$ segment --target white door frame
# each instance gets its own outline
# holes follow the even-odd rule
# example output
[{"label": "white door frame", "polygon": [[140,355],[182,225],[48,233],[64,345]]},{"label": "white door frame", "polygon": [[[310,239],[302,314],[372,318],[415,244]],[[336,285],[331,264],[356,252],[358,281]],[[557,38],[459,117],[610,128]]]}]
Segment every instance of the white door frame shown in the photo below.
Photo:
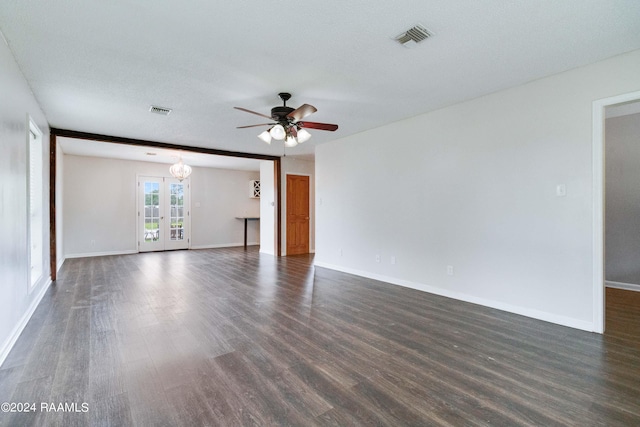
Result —
[{"label": "white door frame", "polygon": [[604,197],[605,175],[604,171],[605,165],[605,107],[613,105],[640,100],[640,91],[639,91],[593,101],[593,140],[592,144],[593,174],[593,281],[593,331],[602,334],[605,329],[605,298],[604,289],[605,285],[604,268],[605,257],[604,244],[604,222],[605,204]]}]

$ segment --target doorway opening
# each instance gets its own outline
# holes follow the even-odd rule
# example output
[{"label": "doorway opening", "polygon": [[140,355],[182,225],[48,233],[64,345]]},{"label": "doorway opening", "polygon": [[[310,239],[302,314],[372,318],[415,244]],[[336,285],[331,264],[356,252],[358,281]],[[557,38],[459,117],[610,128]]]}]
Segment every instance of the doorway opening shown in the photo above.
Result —
[{"label": "doorway opening", "polygon": [[139,176],[137,181],[138,191],[138,206],[137,215],[138,219],[137,236],[138,248],[140,252],[188,249],[190,241],[190,201],[189,192],[190,188],[188,179],[181,181],[174,178]]},{"label": "doorway opening", "polygon": [[[281,240],[282,236],[281,231],[281,159],[277,156],[229,151],[142,140],[53,128],[51,130],[49,159],[50,169],[49,193],[50,227],[50,234],[51,280],[56,281],[58,262],[64,259],[64,254],[58,253],[57,234],[62,231],[62,222],[64,206],[60,205],[56,211],[56,202],[60,203],[63,199],[57,200],[57,190],[61,192],[64,178],[62,171],[58,171],[56,167],[61,159],[57,159],[57,154],[64,154],[58,146],[61,138],[65,140],[76,140],[90,145],[96,143],[112,153],[108,156],[118,159],[121,152],[131,149],[138,150],[146,160],[151,151],[178,152],[209,159],[206,164],[223,159],[225,163],[232,162],[254,162],[258,160],[262,164],[272,165],[269,169],[271,174],[270,179],[273,185],[269,207],[272,212],[272,221],[260,230],[271,229],[272,238],[273,255],[278,256],[282,254]],[[184,221],[187,228],[180,226],[171,227],[164,234],[170,237],[172,232],[180,242],[184,244],[180,236],[192,235],[185,238],[188,239],[194,235],[187,230],[191,225],[188,219]],[[131,219],[131,224],[126,226],[132,228],[132,232],[127,232],[131,243],[138,240],[133,240],[135,229],[140,226],[133,212],[125,217]],[[239,197],[248,197],[246,189],[247,182],[242,182],[242,189],[234,192]],[[158,173],[146,167],[140,170],[141,174],[157,175]],[[132,187],[131,208],[136,208],[136,191]],[[241,231],[240,224],[235,218],[240,212],[233,212],[232,220],[234,223],[232,228],[238,225],[238,231]],[[91,243],[81,242],[87,245],[97,245],[102,242],[84,237]],[[84,250],[78,253],[90,252],[96,254],[99,250],[91,251]],[[133,253],[138,251],[127,249],[127,253]],[[242,173],[242,168],[231,167],[227,169],[239,169]],[[103,233],[109,238],[114,237],[107,233]],[[97,206],[101,203],[92,203],[91,206]],[[194,202],[197,209],[199,199]],[[121,235],[115,236],[122,240]],[[218,166],[203,166],[215,168]],[[153,237],[149,234],[152,242]],[[121,231],[122,227],[117,230]]]},{"label": "doorway opening", "polygon": [[598,100],[593,102],[593,142],[592,147],[593,169],[593,331],[599,333],[605,333],[605,317],[606,307],[605,288],[606,284],[605,265],[605,185],[606,181],[605,170],[606,124],[606,111],[608,107],[620,106],[640,100],[640,91]]}]

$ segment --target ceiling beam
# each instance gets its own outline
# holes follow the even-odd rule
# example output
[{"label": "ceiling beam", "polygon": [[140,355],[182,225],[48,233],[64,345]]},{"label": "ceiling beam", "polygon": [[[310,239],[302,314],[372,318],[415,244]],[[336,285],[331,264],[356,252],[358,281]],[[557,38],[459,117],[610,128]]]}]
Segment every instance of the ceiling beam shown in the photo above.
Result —
[{"label": "ceiling beam", "polygon": [[201,147],[189,146],[153,141],[90,133],[64,129],[55,128],[51,128],[51,133],[59,137],[63,137],[121,144],[140,146],[144,146],[184,151],[223,156],[246,158],[275,161],[281,158],[278,156],[268,155],[231,151]]}]

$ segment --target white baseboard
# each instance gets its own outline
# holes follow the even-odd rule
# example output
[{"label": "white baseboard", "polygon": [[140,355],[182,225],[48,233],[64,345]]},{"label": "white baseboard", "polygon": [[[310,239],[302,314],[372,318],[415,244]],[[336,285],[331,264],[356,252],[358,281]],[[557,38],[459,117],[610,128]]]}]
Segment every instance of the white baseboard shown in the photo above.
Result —
[{"label": "white baseboard", "polygon": [[56,266],[56,272],[59,272],[62,267],[64,262],[66,259],[66,257],[62,257],[59,261]]},{"label": "white baseboard", "polygon": [[139,252],[136,250],[127,250],[123,251],[116,251],[94,252],[85,253],[71,254],[66,254],[64,259],[75,258],[96,257],[103,256],[122,255],[135,254]]},{"label": "white baseboard", "polygon": [[265,250],[264,250],[261,248],[259,252],[263,254],[275,256],[275,253],[273,251]]},{"label": "white baseboard", "polygon": [[609,281],[605,281],[605,286],[610,288],[614,288],[633,291],[640,292],[640,285],[638,284],[625,283],[621,282]]},{"label": "white baseboard", "polygon": [[[136,250],[126,250],[124,251],[116,251],[94,252],[87,253],[67,254],[65,255],[65,259],[75,258],[96,257],[102,256],[123,255],[136,254],[140,252]],[[240,247],[244,246],[244,243],[229,243],[206,245],[202,245],[192,246],[188,249],[208,249],[221,248],[236,247]],[[247,245],[252,246],[259,245],[259,242],[248,242]],[[60,266],[63,264],[61,262]]]},{"label": "white baseboard", "polygon": [[[287,256],[286,250],[283,247],[282,252],[282,256]],[[314,249],[310,249],[308,253],[311,254],[315,254],[315,250]]]},{"label": "white baseboard", "polygon": [[52,283],[49,277],[40,291],[16,326],[14,328],[9,336],[5,341],[0,348],[0,368],[9,354],[15,343],[23,331],[31,317],[35,311],[46,292]]},{"label": "white baseboard", "polygon": [[326,268],[392,284],[422,291],[446,297],[492,308],[548,322],[591,332],[595,331],[593,322],[585,321],[555,314],[487,299],[428,285],[382,275],[320,262],[314,262],[315,266]]},{"label": "white baseboard", "polygon": [[[221,244],[201,245],[192,245],[190,249],[210,249],[223,248],[236,247],[240,247],[245,246],[243,242],[239,243],[225,243]],[[247,246],[252,246],[259,245],[259,242],[247,242]]]}]

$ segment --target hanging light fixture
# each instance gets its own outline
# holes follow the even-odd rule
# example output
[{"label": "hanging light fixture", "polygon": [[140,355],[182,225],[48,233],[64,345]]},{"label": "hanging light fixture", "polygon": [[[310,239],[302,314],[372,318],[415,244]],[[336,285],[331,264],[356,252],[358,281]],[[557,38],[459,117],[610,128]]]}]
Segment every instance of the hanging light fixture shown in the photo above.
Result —
[{"label": "hanging light fixture", "polygon": [[286,136],[287,132],[286,132],[284,127],[280,124],[275,124],[277,125],[273,126],[269,132],[272,137],[277,140],[284,140]]},{"label": "hanging light fixture", "polygon": [[277,124],[271,128],[262,132],[257,137],[268,144],[271,144],[272,139],[280,140],[284,140],[287,147],[294,147],[300,143],[303,143],[307,141],[311,138],[311,134],[305,129],[296,129],[295,125],[285,127],[281,124]]},{"label": "hanging light fixture", "polygon": [[304,129],[299,129],[297,132],[297,139],[298,143],[303,143],[310,139],[311,138],[311,134],[307,131]]},{"label": "hanging light fixture", "polygon": [[269,131],[270,130],[266,130],[264,131],[258,135],[258,139],[259,138],[266,143],[269,144],[271,143],[272,137]]},{"label": "hanging light fixture", "polygon": [[176,178],[181,181],[187,178],[192,172],[192,168],[189,166],[184,164],[181,157],[178,162],[172,165],[169,170],[172,176]]},{"label": "hanging light fixture", "polygon": [[288,147],[295,147],[297,144],[298,146],[298,141],[296,139],[293,135],[289,134],[286,139],[285,142],[285,146]]}]

